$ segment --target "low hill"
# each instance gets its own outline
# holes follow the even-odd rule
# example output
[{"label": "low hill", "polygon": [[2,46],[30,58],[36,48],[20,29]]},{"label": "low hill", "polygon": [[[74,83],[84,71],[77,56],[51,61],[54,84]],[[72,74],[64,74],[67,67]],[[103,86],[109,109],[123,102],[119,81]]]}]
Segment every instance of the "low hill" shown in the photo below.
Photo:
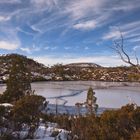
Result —
[{"label": "low hill", "polygon": [[46,73],[47,69],[48,68],[44,65],[35,61],[32,59],[28,58],[25,56],[17,54],[9,54],[5,55],[1,55],[0,58],[0,81],[4,80],[4,81],[8,79],[9,71],[9,69],[11,65],[11,61],[16,57],[16,58],[19,57],[21,57],[19,58],[23,60],[22,61],[27,65],[25,66],[29,69],[27,70],[30,71],[32,75],[32,78],[35,79],[33,78],[35,75],[39,75],[38,76],[43,74]]},{"label": "low hill", "polygon": [[90,67],[94,68],[101,67],[100,65],[93,63],[71,63],[64,66],[69,67],[75,67],[88,68],[92,68]]},{"label": "low hill", "polygon": [[117,67],[111,68],[103,67],[97,64],[93,63],[73,63],[65,65],[58,64],[53,66],[50,68],[49,68],[42,64],[37,62],[32,59],[28,58],[25,56],[17,54],[7,54],[9,55],[4,55],[0,56],[0,83],[2,83],[6,81],[8,79],[9,75],[9,67],[10,69],[12,59],[14,59],[14,57],[20,57],[26,65],[27,69],[31,72],[31,77],[32,81],[42,81],[47,80],[51,81],[78,80],[89,80],[108,81],[140,81],[140,75],[136,70],[134,67]]}]

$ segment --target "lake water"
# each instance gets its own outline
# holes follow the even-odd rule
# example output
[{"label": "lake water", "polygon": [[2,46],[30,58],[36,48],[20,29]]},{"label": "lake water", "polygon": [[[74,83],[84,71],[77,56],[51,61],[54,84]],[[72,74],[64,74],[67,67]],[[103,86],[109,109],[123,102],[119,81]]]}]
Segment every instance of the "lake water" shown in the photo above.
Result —
[{"label": "lake water", "polygon": [[[90,86],[94,89],[95,93],[95,95],[97,98],[97,105],[98,103],[99,107],[113,108],[118,108],[122,106],[122,105],[126,105],[127,103],[131,103],[133,102],[137,104],[138,105],[140,105],[140,83],[136,83],[116,82],[108,82],[90,81],[69,81],[65,82],[40,82],[32,83],[32,89],[36,91],[35,92],[36,94],[44,96],[51,104],[56,104],[56,101],[58,105],[74,106],[76,102],[81,102],[81,103],[86,101],[87,91]],[[0,93],[1,93],[5,90],[6,86],[4,85],[0,85]]]}]

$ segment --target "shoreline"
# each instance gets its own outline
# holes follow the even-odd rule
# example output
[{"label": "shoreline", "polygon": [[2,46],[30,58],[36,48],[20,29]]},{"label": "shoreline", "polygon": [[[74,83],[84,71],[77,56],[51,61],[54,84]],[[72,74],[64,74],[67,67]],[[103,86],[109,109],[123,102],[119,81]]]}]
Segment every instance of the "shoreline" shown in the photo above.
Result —
[{"label": "shoreline", "polygon": [[[50,84],[53,83],[51,84],[56,83],[54,84],[59,83],[63,83],[70,84],[74,82],[76,85],[82,85],[80,84],[87,86],[91,85],[92,86],[98,86],[96,87],[101,88],[105,87],[104,88],[119,87],[138,87],[140,86],[140,82],[128,82],[124,81],[118,82],[114,81],[116,82],[112,81],[97,81],[83,80],[85,81],[81,80],[77,81],[77,80],[75,81],[39,81],[31,82],[31,86],[32,85],[40,83],[43,83],[41,84],[46,83]],[[6,86],[6,83],[0,83],[0,87],[2,86]],[[99,86],[96,85],[99,83],[101,83],[101,85]]]}]

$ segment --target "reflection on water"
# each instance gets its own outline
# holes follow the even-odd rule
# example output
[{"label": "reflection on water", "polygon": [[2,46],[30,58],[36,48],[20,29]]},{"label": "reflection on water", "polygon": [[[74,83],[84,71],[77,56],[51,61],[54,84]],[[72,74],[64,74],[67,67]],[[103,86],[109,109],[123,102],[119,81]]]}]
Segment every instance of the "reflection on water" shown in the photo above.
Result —
[{"label": "reflection on water", "polygon": [[[56,102],[61,105],[65,105],[74,106],[76,102],[84,102],[86,101],[87,91],[90,86],[94,89],[96,93],[95,95],[97,98],[97,102],[100,107],[115,108],[121,107],[121,106],[131,102],[134,102],[140,105],[140,83],[133,83],[115,82],[111,82],[87,81],[71,81],[67,82],[42,82],[32,83],[32,89],[36,91],[35,93],[44,96],[50,103],[55,104],[56,104]],[[0,85],[0,93],[2,93],[4,91],[5,87],[5,85]]]}]

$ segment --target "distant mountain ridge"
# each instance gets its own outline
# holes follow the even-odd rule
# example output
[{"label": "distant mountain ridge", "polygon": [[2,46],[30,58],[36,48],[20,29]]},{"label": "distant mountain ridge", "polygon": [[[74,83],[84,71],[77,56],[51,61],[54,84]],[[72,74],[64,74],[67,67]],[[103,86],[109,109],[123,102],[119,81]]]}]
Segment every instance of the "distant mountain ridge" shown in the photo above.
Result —
[{"label": "distant mountain ridge", "polygon": [[71,67],[81,67],[88,68],[93,67],[97,68],[98,67],[102,67],[100,65],[93,63],[87,63],[81,62],[83,63],[73,63],[67,64],[64,66]]},{"label": "distant mountain ridge", "polygon": [[124,66],[119,67],[109,68],[103,67],[97,64],[93,63],[72,63],[64,65],[60,64],[57,64],[49,68],[42,64],[37,62],[32,59],[28,58],[25,56],[17,54],[9,54],[7,55],[1,55],[0,58],[0,83],[6,82],[9,76],[9,69],[11,65],[11,62],[14,57],[20,57],[26,65],[27,69],[31,72],[31,80],[34,81],[66,81],[79,80],[83,80],[110,81],[140,81],[140,74],[136,72],[136,69],[132,67],[122,67]]}]

